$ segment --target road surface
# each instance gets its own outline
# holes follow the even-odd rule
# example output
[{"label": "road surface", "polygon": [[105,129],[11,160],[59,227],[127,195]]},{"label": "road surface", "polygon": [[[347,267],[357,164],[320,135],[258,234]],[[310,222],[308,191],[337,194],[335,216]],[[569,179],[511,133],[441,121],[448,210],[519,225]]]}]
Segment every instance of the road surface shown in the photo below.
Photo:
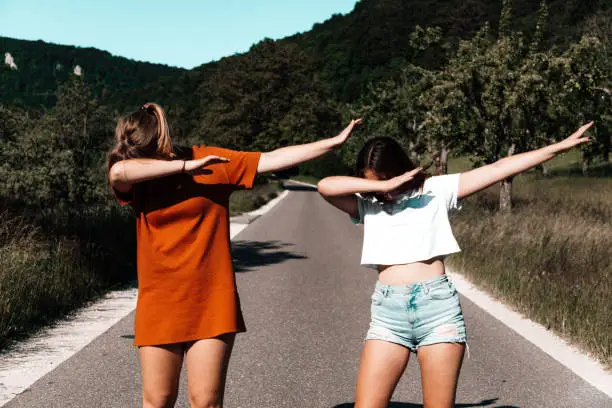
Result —
[{"label": "road surface", "polygon": [[[226,392],[226,408],[276,407],[341,408],[352,407],[360,351],[369,320],[370,297],[376,278],[375,271],[360,267],[361,229],[352,225],[347,217],[327,204],[314,192],[299,188],[238,235],[233,244],[239,290],[248,333],[238,335],[231,361]],[[466,299],[462,298],[469,339],[470,357],[465,361],[459,383],[457,407],[526,408],[611,408],[612,400]],[[133,314],[132,313],[5,406],[11,408],[140,407],[140,378],[137,352],[133,345]],[[396,391],[391,408],[422,408],[418,367],[414,354]],[[177,407],[188,407],[184,375]]]}]

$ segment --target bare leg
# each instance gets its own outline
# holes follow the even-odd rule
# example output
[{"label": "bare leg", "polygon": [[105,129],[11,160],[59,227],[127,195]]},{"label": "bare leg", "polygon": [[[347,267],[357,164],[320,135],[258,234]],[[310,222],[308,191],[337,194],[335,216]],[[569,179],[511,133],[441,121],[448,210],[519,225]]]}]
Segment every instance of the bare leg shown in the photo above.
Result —
[{"label": "bare leg", "polygon": [[172,408],[176,401],[177,396],[184,349],[182,344],[171,344],[173,345],[151,346],[145,346],[139,348],[142,375],[143,389],[143,408]]},{"label": "bare leg", "polygon": [[355,408],[387,408],[394,390],[405,369],[409,359],[410,353],[409,349],[403,346],[393,343],[380,340],[366,340],[362,354],[357,382],[357,386]]},{"label": "bare leg", "polygon": [[417,354],[421,371],[424,404],[424,408],[453,408],[455,400],[457,386],[459,374],[463,359],[465,348],[465,344],[461,343],[440,343],[419,347]]},{"label": "bare leg", "polygon": [[226,334],[216,338],[199,340],[188,347],[186,355],[187,374],[190,404],[194,408],[221,408],[223,404],[224,393],[227,370],[235,336],[235,334]]}]

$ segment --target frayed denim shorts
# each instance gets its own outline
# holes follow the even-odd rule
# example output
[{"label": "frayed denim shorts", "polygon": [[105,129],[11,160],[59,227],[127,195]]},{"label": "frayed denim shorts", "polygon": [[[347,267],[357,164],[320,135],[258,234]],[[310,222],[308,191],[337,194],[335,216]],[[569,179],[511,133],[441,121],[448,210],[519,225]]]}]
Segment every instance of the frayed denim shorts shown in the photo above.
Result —
[{"label": "frayed denim shorts", "polygon": [[372,298],[370,327],[365,340],[381,340],[402,345],[416,352],[419,347],[439,343],[467,343],[466,329],[457,291],[446,275],[408,285],[388,285],[377,282]]}]

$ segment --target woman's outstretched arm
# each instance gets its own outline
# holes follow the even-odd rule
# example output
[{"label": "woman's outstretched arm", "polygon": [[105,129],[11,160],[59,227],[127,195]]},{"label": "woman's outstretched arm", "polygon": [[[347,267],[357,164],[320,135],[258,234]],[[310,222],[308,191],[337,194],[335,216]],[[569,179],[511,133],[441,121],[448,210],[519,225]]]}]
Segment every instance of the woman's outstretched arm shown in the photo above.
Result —
[{"label": "woman's outstretched arm", "polygon": [[513,176],[533,167],[550,160],[558,154],[569,150],[574,147],[590,140],[582,135],[593,125],[593,122],[584,125],[563,141],[535,150],[504,158],[494,163],[487,165],[465,172],[460,175],[459,181],[458,198],[462,199],[509,177]]},{"label": "woman's outstretched arm", "polygon": [[259,161],[257,172],[260,173],[270,172],[283,170],[320,157],[340,147],[349,137],[355,126],[362,123],[362,119],[353,120],[341,133],[334,137],[311,143],[280,148],[269,152],[263,153]]},{"label": "woman's outstretched arm", "polygon": [[206,166],[218,163],[224,163],[230,161],[226,158],[212,155],[199,159],[185,161],[181,160],[172,160],[146,159],[147,158],[123,160],[113,164],[109,171],[109,180],[112,188],[120,192],[129,192],[134,184],[175,174],[182,173],[196,174]]},{"label": "woman's outstretched arm", "polygon": [[[185,161],[181,160],[137,159],[122,160],[114,164],[109,171],[109,179],[112,187],[119,192],[129,192],[134,184],[183,172],[196,175],[205,167],[213,164],[229,162],[228,158],[213,155],[198,159]],[[282,170],[319,157],[339,147],[347,140],[355,126],[361,123],[361,118],[353,121],[339,134],[335,137],[307,144],[281,148],[262,154],[258,164],[258,173]]]}]

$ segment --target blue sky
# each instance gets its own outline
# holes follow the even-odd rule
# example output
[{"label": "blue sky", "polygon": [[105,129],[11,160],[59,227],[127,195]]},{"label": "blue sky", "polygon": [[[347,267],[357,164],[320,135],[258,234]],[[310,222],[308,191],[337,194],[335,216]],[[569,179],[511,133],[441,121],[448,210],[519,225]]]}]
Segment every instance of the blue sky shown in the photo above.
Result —
[{"label": "blue sky", "polygon": [[346,14],[354,8],[356,0],[203,0],[150,0],[144,1],[127,0],[0,0],[0,36],[32,40],[42,40],[59,44],[94,47],[108,51],[115,55],[141,60],[189,68],[239,52],[244,52],[253,44],[266,37],[277,39],[296,33],[311,30],[313,23],[325,21],[335,13]]}]

